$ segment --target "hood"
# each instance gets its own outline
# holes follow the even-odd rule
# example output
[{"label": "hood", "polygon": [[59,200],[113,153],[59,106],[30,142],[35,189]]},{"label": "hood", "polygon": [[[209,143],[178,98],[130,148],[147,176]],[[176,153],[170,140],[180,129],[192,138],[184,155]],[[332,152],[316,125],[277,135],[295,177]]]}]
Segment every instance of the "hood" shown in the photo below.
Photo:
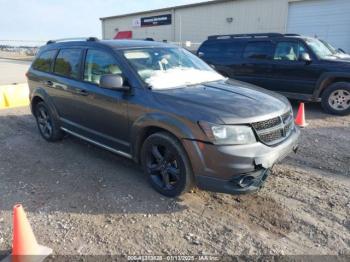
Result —
[{"label": "hood", "polygon": [[174,114],[182,113],[182,115],[195,121],[205,121],[228,124],[244,124],[256,122],[269,119],[281,115],[291,109],[289,101],[285,97],[270,91],[245,83],[233,80],[224,80],[222,81],[212,82],[193,86],[161,91],[155,91],[158,102],[169,109],[175,108]]},{"label": "hood", "polygon": [[348,54],[343,53],[339,53],[335,55],[341,59],[344,59],[348,61],[350,61],[350,55]]},{"label": "hood", "polygon": [[343,55],[330,56],[321,60],[324,61],[325,61],[333,63],[342,63],[346,66],[350,66],[350,56],[345,54]]}]

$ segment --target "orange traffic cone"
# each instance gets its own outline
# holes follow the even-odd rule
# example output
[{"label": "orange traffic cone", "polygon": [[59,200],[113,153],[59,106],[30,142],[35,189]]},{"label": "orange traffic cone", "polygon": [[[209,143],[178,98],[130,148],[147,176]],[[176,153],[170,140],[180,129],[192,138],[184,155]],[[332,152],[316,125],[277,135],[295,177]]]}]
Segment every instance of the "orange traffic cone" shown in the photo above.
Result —
[{"label": "orange traffic cone", "polygon": [[302,128],[306,127],[308,124],[306,123],[305,116],[305,112],[304,103],[300,103],[299,109],[297,114],[295,122],[297,126],[301,127]]},{"label": "orange traffic cone", "polygon": [[[13,224],[13,236],[12,257],[12,261],[43,261],[46,257],[52,253],[52,249],[38,244],[35,237],[22,206],[18,204],[14,206]],[[25,258],[24,256],[30,256],[32,259]]]}]

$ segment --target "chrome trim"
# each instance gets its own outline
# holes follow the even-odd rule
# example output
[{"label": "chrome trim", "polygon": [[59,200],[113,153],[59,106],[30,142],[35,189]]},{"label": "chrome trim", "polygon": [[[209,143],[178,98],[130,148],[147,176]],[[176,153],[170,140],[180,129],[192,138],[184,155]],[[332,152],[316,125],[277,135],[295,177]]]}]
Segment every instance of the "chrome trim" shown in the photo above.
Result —
[{"label": "chrome trim", "polygon": [[278,125],[277,125],[273,127],[267,129],[263,129],[258,131],[255,131],[260,135],[264,135],[272,132],[277,130],[281,130],[284,129],[285,125],[284,124],[280,124]]},{"label": "chrome trim", "polygon": [[[260,141],[265,144],[269,146],[273,146],[278,144],[282,142],[288,138],[291,134],[293,131],[295,127],[293,114],[291,110],[290,110],[277,118],[281,119],[279,120],[280,124],[277,125],[266,129],[258,130],[257,130],[253,127]],[[282,132],[281,137],[280,139],[275,140],[268,142],[264,141],[261,137],[261,136],[266,135],[273,132],[278,132],[278,131]],[[286,127],[290,126],[289,130],[287,132]],[[289,115],[284,120],[284,118],[288,113]],[[265,121],[260,121],[263,122]]]},{"label": "chrome trim", "polygon": [[127,158],[132,159],[132,157],[130,154],[117,150],[105,145],[95,141],[86,137],[69,130],[65,128],[61,127],[61,131],[62,130],[74,136],[91,143],[95,145],[103,148],[109,151]]}]

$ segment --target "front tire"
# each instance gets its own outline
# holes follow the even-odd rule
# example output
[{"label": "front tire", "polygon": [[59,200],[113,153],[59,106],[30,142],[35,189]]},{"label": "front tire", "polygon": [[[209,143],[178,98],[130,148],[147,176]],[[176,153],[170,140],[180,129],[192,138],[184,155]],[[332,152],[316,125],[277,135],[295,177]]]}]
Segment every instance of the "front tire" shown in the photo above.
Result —
[{"label": "front tire", "polygon": [[181,144],[174,137],[169,134],[164,132],[156,133],[148,137],[144,142],[141,153],[141,160],[143,168],[153,188],[158,192],[167,197],[176,197],[190,190],[193,186],[194,180],[191,165],[186,153]]},{"label": "front tire", "polygon": [[350,83],[344,82],[339,82],[331,85],[325,90],[322,96],[322,106],[324,110],[328,113],[336,115],[342,115],[342,116],[350,114]]},{"label": "front tire", "polygon": [[59,126],[58,122],[54,117],[51,111],[45,102],[39,102],[35,107],[34,111],[37,124],[40,133],[42,137],[46,140],[50,142],[60,141],[63,137],[63,133]]}]

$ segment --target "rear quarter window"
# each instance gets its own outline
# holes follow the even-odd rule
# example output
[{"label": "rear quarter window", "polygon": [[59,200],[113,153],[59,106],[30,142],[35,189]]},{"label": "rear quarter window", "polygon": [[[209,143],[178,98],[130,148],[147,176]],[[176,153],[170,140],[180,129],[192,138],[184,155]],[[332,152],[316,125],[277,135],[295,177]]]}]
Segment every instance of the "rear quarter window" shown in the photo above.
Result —
[{"label": "rear quarter window", "polygon": [[50,72],[53,61],[57,51],[55,50],[51,50],[49,51],[45,51],[40,54],[39,55],[35,60],[32,65],[33,69],[45,72]]}]

